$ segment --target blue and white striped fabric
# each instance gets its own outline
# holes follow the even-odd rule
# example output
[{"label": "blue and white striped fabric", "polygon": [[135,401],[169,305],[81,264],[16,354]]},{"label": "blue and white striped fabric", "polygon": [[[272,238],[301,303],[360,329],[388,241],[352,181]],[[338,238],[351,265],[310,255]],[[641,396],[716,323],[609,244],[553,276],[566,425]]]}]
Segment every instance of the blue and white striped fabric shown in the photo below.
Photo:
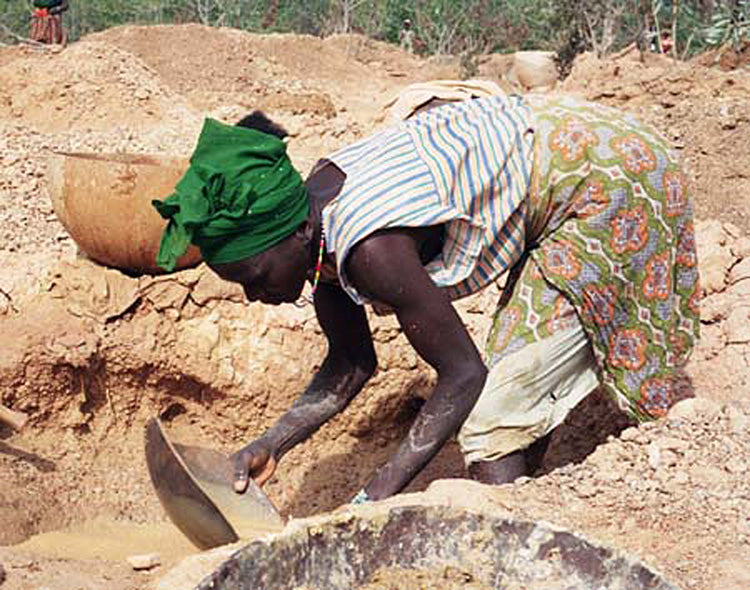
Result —
[{"label": "blue and white striped fabric", "polygon": [[442,106],[425,112],[345,148],[327,157],[347,175],[339,196],[323,209],[323,221],[328,251],[335,253],[341,285],[357,303],[364,302],[345,276],[344,263],[352,247],[377,230],[396,227],[417,227],[445,224],[445,240],[441,254],[425,267],[436,285],[444,288],[453,300],[477,291],[495,280],[521,257],[525,244],[525,199],[529,187],[533,153],[533,136],[530,111],[518,96],[491,96]]}]

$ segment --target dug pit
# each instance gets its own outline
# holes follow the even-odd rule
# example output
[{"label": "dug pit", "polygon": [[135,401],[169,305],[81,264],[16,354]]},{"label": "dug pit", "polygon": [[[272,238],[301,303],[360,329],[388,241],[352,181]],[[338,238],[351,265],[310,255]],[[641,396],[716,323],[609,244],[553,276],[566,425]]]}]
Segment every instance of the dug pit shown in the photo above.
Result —
[{"label": "dug pit", "polygon": [[[197,550],[168,522],[149,479],[144,453],[144,428],[149,419],[158,415],[177,441],[230,453],[262,433],[295,399],[325,355],[325,342],[310,308],[270,308],[245,302],[239,289],[220,281],[203,266],[160,277],[132,277],[79,258],[62,260],[43,281],[39,293],[25,301],[22,311],[2,318],[3,332],[17,335],[6,346],[0,360],[4,404],[29,413],[31,422],[19,434],[1,426],[0,543],[33,556],[123,563],[130,555],[160,552],[163,571]],[[290,452],[265,490],[284,516],[304,517],[332,510],[346,503],[400,442],[433,381],[432,371],[417,358],[391,318],[371,317],[380,366],[370,385],[343,413],[326,425],[307,443]],[[583,457],[594,445],[626,425],[614,419],[593,424],[583,411],[567,430],[566,453],[551,456],[550,467]],[[408,489],[419,492],[436,478],[464,476],[463,460],[452,441]],[[477,340],[484,337],[495,292],[461,303],[461,312]],[[586,407],[611,414],[603,398],[595,398]]]},{"label": "dug pit", "polygon": [[[178,441],[230,452],[262,433],[296,398],[323,357],[325,344],[311,308],[270,308],[245,302],[240,291],[220,281],[203,266],[160,277],[131,277],[80,258],[61,260],[41,281],[39,292],[18,303],[18,311],[1,318],[3,333],[15,335],[5,343],[0,362],[4,404],[31,415],[24,432],[0,431],[0,456],[0,545],[13,545],[11,553],[0,551],[10,590],[42,582],[53,573],[34,574],[40,563],[59,571],[61,562],[43,559],[73,559],[64,582],[69,583],[86,560],[100,560],[86,580],[102,579],[98,588],[129,588],[131,572],[123,574],[125,582],[112,582],[115,568],[129,555],[159,552],[163,564],[150,575],[157,579],[196,549],[167,521],[148,478],[144,455],[144,425],[158,415]],[[380,365],[378,374],[350,407],[286,457],[265,490],[284,516],[305,517],[334,509],[346,503],[401,441],[422,400],[429,394],[433,374],[407,344],[394,319],[370,316]],[[678,503],[694,496],[683,483],[662,495],[656,487],[685,476],[672,454],[707,452],[706,466],[686,476],[699,487],[734,486],[743,476],[743,464],[729,463],[733,471],[722,473],[711,467],[714,455],[724,457],[728,451],[700,444],[701,440],[726,440],[713,430],[737,428],[734,456],[741,456],[742,413],[709,427],[691,452],[672,444],[659,463],[649,444],[659,431],[643,430],[643,446],[629,440],[603,449],[597,468],[567,468],[529,488],[513,488],[512,506],[520,513],[535,505],[535,490],[550,490],[551,498],[534,510],[557,522],[570,520],[637,553],[677,535],[648,514],[672,514],[661,498]],[[580,462],[591,450],[628,425],[602,396],[594,396],[579,407],[557,436],[544,470]],[[699,244],[724,244],[716,250],[704,250],[704,259],[713,264],[702,274],[712,291],[707,308],[719,333],[734,334],[725,311],[744,283],[737,252],[740,239],[721,232],[721,226],[706,223],[698,229]],[[738,383],[721,369],[748,347],[741,343],[730,345],[709,331],[694,359],[694,381],[721,401]],[[452,441],[408,489],[422,491],[435,479],[464,476],[462,458]],[[460,313],[479,342],[484,338],[497,294],[488,292],[460,303]],[[712,512],[692,513],[723,539],[740,534],[742,523],[732,512],[720,517],[727,531],[715,529]],[[401,565],[388,563],[368,584],[394,576]],[[420,575],[476,576],[473,572],[433,570],[426,568]],[[673,517],[669,527],[692,529],[682,518]],[[643,471],[668,468],[666,472],[644,478]],[[714,538],[707,534],[689,537],[691,543]],[[682,572],[673,557],[670,576]],[[612,506],[618,506],[620,521],[612,516]],[[692,441],[695,427],[684,427]]]}]

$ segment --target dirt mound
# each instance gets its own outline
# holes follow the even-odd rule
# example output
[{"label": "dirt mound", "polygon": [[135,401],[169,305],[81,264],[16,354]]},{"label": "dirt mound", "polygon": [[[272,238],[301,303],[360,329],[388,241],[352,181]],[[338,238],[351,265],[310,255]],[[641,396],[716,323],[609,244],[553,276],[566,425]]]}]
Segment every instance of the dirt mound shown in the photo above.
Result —
[{"label": "dirt mound", "polygon": [[695,57],[692,62],[705,66],[713,67],[717,66],[724,71],[728,71],[740,68],[746,69],[750,68],[750,41],[747,41],[739,47],[735,48],[729,44],[722,48],[710,50]]},{"label": "dirt mound", "polygon": [[[339,148],[343,134],[348,138],[358,138],[371,130],[376,116],[387,99],[406,83],[444,77],[458,77],[458,70],[454,62],[425,61],[387,44],[358,35],[337,35],[325,38],[287,34],[260,35],[226,28],[213,28],[193,25],[138,27],[129,26],[113,28],[90,36],[86,39],[113,45],[136,56],[156,72],[173,91],[186,98],[199,110],[224,119],[235,120],[254,109],[261,109],[286,126],[292,136],[305,142],[319,155]],[[315,163],[312,157],[300,153],[297,157],[303,170]],[[212,47],[210,52],[194,51],[195,46]]]},{"label": "dirt mound", "polygon": [[30,54],[26,57],[12,60],[0,69],[0,76],[4,81],[0,94],[0,118],[23,124],[42,132],[62,132],[74,129],[101,130],[119,126],[143,127],[171,120],[184,120],[195,116],[183,99],[164,86],[156,73],[131,54],[110,45],[93,42],[80,42],[57,54]]},{"label": "dirt mound", "polygon": [[[174,91],[189,98],[200,107],[209,110],[228,102],[239,101],[243,106],[263,108],[266,97],[281,94],[301,96],[314,92],[326,94],[335,106],[356,105],[369,110],[373,108],[373,98],[379,96],[388,85],[391,77],[404,77],[421,69],[421,60],[399,50],[391,45],[356,35],[340,35],[321,39],[316,37],[287,34],[259,35],[226,28],[213,28],[196,25],[145,27],[119,27],[89,36],[87,40],[107,42],[131,53],[155,70]],[[211,51],[195,51],[195,47],[210,47]],[[431,75],[423,71],[417,75]]]},{"label": "dirt mound", "polygon": [[[553,519],[577,530],[586,531],[641,555],[649,562],[656,563],[682,588],[741,590],[750,582],[746,565],[750,559],[750,498],[746,495],[748,472],[747,454],[750,449],[750,406],[746,395],[724,407],[696,399],[676,405],[668,420],[623,432],[620,438],[600,447],[578,468],[564,468],[552,475],[522,486],[524,498],[530,498],[526,513],[537,518]],[[555,502],[566,506],[562,512],[550,509]]]},{"label": "dirt mound", "polygon": [[[326,38],[285,34],[260,35],[227,28],[212,28],[194,24],[146,27],[128,26],[118,27],[88,36],[85,40],[114,46],[135,56],[159,75],[160,80],[175,93],[186,98],[198,111],[228,122],[234,122],[252,110],[261,109],[284,126],[291,135],[290,153],[297,166],[304,171],[308,171],[319,157],[371,132],[383,106],[408,83],[440,78],[456,78],[460,75],[457,59],[423,60],[388,44],[357,35],[336,35]],[[194,51],[197,46],[210,47],[211,51]]]},{"label": "dirt mound", "polygon": [[697,218],[714,218],[737,224],[746,232],[750,231],[750,172],[747,155],[750,142],[750,72],[743,70],[727,72],[695,62],[690,63],[680,62],[655,54],[645,54],[645,61],[641,63],[637,53],[631,53],[621,58],[601,60],[590,54],[577,58],[570,76],[561,86],[561,91],[581,94],[588,99],[620,107],[638,114],[641,119],[654,125],[680,150],[692,176]]},{"label": "dirt mound", "polygon": [[76,247],[54,214],[45,179],[48,157],[54,152],[114,152],[188,155],[193,147],[200,123],[199,119],[191,115],[163,122],[155,122],[147,127],[137,128],[125,124],[124,112],[118,126],[110,126],[98,131],[72,130],[58,133],[37,131],[16,118],[9,122],[0,119],[0,247],[0,264],[4,268],[0,278],[0,315],[22,304],[22,300],[36,290],[39,277],[44,275],[49,267],[62,257],[75,255]]}]

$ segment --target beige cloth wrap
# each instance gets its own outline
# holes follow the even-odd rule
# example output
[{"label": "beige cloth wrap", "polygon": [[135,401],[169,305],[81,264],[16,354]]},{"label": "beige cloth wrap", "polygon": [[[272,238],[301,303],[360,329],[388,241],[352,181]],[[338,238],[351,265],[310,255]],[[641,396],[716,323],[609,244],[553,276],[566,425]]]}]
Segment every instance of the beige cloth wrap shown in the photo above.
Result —
[{"label": "beige cloth wrap", "polygon": [[386,123],[393,124],[408,118],[430,101],[435,100],[451,102],[506,94],[498,84],[488,80],[436,80],[428,82],[409,85],[383,107],[388,119]]}]

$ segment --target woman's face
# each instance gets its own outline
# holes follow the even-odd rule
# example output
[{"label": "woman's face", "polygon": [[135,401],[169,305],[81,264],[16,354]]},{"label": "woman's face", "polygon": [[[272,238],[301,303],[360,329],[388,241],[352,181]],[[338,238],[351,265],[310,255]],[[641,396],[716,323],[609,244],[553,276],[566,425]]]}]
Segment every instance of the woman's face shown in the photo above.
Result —
[{"label": "woman's face", "polygon": [[293,302],[299,299],[310,268],[308,251],[296,233],[267,250],[242,261],[210,265],[216,274],[224,279],[241,285],[249,301],[258,301],[274,305]]}]

